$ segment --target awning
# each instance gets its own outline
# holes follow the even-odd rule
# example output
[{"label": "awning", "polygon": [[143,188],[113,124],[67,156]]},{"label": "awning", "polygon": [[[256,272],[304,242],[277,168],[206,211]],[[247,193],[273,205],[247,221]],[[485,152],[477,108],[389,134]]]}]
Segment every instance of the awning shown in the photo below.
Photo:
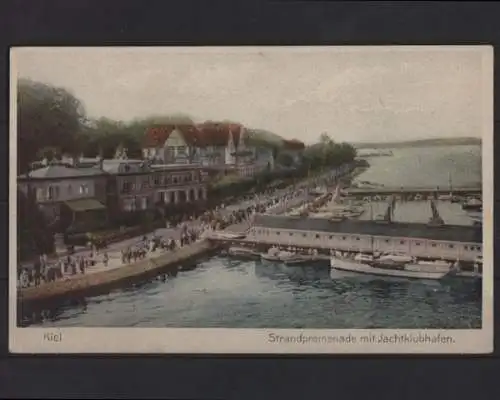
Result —
[{"label": "awning", "polygon": [[87,211],[92,210],[105,209],[106,207],[96,199],[79,199],[77,200],[73,200],[65,202],[66,205],[72,210],[76,212]]}]

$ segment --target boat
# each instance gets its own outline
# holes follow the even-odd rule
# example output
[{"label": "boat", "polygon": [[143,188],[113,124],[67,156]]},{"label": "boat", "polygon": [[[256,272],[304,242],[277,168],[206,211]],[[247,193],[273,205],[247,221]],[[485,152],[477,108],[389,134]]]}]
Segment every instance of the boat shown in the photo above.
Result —
[{"label": "boat", "polygon": [[388,254],[384,254],[377,258],[377,261],[381,262],[392,263],[406,263],[413,262],[414,258],[410,256],[402,254],[394,253],[390,253]]},{"label": "boat", "polygon": [[478,212],[479,213],[468,213],[469,218],[475,223],[473,224],[482,225],[483,221],[483,217],[482,213]]},{"label": "boat", "polygon": [[454,196],[450,193],[451,194],[445,194],[439,195],[437,199],[441,201],[451,201],[453,197]]},{"label": "boat", "polygon": [[236,239],[234,240],[241,239],[245,239],[247,235],[243,233],[232,233],[217,231],[213,231],[215,232],[209,232],[208,237],[212,239],[229,240]]},{"label": "boat", "polygon": [[271,247],[268,251],[267,253],[261,253],[260,256],[262,260],[273,262],[277,262],[281,261],[280,258],[279,254],[280,252],[279,248],[275,247]]},{"label": "boat", "polygon": [[474,198],[468,200],[462,204],[462,209],[467,210],[482,210],[482,201],[478,199]]},{"label": "boat", "polygon": [[234,257],[250,258],[254,259],[254,258],[258,259],[260,257],[260,253],[250,249],[242,247],[230,247],[227,252],[228,255]]},{"label": "boat", "polygon": [[281,258],[285,265],[290,266],[311,266],[318,263],[322,262],[323,260],[322,258],[318,257],[318,253],[316,249],[310,254],[306,254],[288,253],[285,257],[281,257]]},{"label": "boat", "polygon": [[363,261],[358,257],[353,260],[339,257],[332,254],[330,262],[332,270],[337,270],[347,272],[351,272],[368,275],[377,276],[402,278],[432,280],[438,280],[443,278],[451,271],[438,268],[433,268],[415,263],[410,264],[397,262],[389,263],[375,259],[372,262],[367,260],[371,257],[366,257],[367,261]]}]

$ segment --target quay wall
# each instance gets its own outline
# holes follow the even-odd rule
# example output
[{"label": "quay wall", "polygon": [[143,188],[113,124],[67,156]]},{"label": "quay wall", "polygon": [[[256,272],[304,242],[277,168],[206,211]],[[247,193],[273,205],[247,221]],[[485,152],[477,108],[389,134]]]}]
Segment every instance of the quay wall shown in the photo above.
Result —
[{"label": "quay wall", "polygon": [[18,305],[28,308],[36,308],[55,301],[77,298],[81,296],[96,295],[102,293],[153,277],[163,272],[175,270],[179,264],[190,261],[218,248],[219,244],[204,240],[179,249],[115,268],[98,272],[75,276],[69,279],[50,282],[37,287],[21,288],[17,289]]}]

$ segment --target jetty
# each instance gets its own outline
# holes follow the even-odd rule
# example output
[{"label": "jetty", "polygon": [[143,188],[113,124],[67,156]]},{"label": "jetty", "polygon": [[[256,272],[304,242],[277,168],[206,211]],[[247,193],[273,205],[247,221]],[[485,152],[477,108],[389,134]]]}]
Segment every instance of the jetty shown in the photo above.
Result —
[{"label": "jetty", "polygon": [[97,272],[72,276],[66,279],[46,283],[36,287],[18,288],[18,303],[26,308],[39,307],[51,302],[105,293],[111,290],[152,278],[160,274],[176,270],[179,265],[193,260],[218,248],[217,244],[207,240],[202,240],[178,249],[151,255],[144,259],[128,264],[103,270]]},{"label": "jetty", "polygon": [[410,198],[419,195],[440,195],[453,193],[454,195],[461,196],[476,196],[482,194],[482,189],[479,187],[421,187],[391,187],[382,186],[378,187],[352,187],[344,189],[347,195],[355,197],[376,196],[399,196],[403,198]]}]

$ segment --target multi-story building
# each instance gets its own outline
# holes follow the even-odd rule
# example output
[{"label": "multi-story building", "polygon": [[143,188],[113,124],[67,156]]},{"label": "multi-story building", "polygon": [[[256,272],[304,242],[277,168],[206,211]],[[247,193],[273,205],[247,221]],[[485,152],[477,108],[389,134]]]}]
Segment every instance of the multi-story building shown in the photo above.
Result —
[{"label": "multi-story building", "polygon": [[89,168],[76,168],[70,165],[50,163],[46,166],[31,171],[18,177],[18,188],[28,196],[32,197],[49,222],[59,220],[63,227],[77,230],[84,226],[96,226],[105,224],[107,219],[106,204],[106,174],[100,169],[95,167]]},{"label": "multi-story building", "polygon": [[109,175],[108,192],[113,198],[115,212],[122,213],[151,210],[163,205],[200,202],[206,200],[207,194],[208,175],[201,166],[189,164],[167,165],[154,165],[149,162],[141,160],[114,159],[103,161],[103,170]]},{"label": "multi-story building", "polygon": [[65,163],[51,163],[18,177],[18,188],[26,194],[33,197],[49,222],[61,221],[63,230],[83,231],[95,229],[112,221],[120,220],[124,217],[146,211],[161,211],[167,205],[176,205],[190,203],[194,204],[204,202],[207,197],[208,174],[205,168],[200,165],[185,164],[163,165],[151,165],[150,161],[126,159],[126,154],[122,153],[121,158],[102,160],[98,158],[92,159],[65,159]]},{"label": "multi-story building", "polygon": [[253,146],[248,143],[248,135],[246,130],[243,126],[236,124],[214,123],[207,122],[199,125],[184,125],[155,127],[150,129],[146,132],[145,145],[143,152],[145,159],[149,159],[156,163],[169,164],[185,164],[192,163],[219,170],[225,173],[231,171],[248,176],[264,169],[274,167],[274,155],[270,149]]}]

